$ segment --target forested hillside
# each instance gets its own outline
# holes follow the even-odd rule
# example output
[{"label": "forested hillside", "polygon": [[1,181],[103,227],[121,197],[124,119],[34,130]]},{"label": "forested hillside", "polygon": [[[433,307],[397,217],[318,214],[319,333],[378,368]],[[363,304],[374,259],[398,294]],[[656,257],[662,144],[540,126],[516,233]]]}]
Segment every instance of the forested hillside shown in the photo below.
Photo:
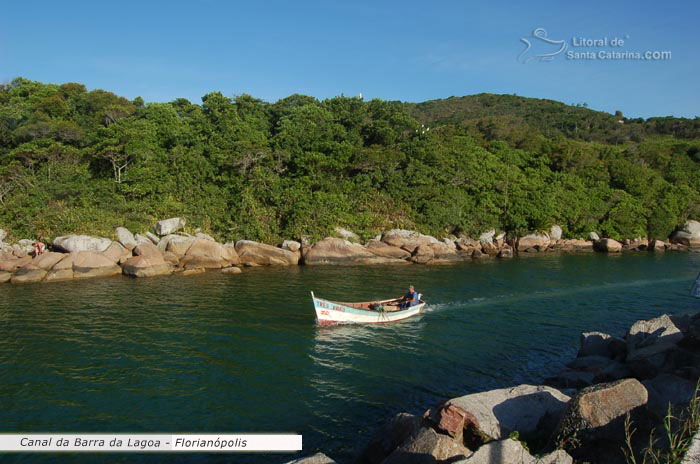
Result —
[{"label": "forested hillside", "polygon": [[225,240],[245,238],[275,243],[283,238],[324,237],[336,226],[344,226],[366,237],[392,227],[410,228],[442,237],[448,233],[474,235],[492,227],[516,234],[561,225],[566,236],[580,236],[593,229],[612,238],[643,236],[664,238],[687,219],[700,217],[700,121],[674,118],[634,120],[555,102],[503,95],[481,95],[412,104],[342,97],[322,101],[296,94],[271,104],[247,95],[230,98],[218,93],[205,94],[200,105],[181,98],[169,103],[147,104],[140,98],[131,101],[102,90],[89,91],[81,84],[52,85],[18,79],[0,87],[0,225],[17,238],[50,238],[63,233],[86,233],[111,236],[115,227],[123,225],[134,231],[146,230],[158,219],[177,215]]}]

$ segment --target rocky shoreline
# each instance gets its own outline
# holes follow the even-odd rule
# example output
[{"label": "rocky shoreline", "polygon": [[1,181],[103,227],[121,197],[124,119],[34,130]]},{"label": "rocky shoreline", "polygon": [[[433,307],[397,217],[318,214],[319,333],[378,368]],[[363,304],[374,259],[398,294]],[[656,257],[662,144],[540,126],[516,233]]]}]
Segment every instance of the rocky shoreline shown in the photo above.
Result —
[{"label": "rocky shoreline", "polygon": [[700,251],[700,222],[689,220],[666,241],[641,238],[629,239],[620,242],[591,233],[587,239],[562,239],[562,228],[554,224],[547,233],[539,232],[512,239],[494,230],[485,232],[478,238],[448,236],[441,240],[415,231],[394,228],[361,245],[353,232],[340,228],[335,228],[335,235],[313,243],[303,237],[300,241],[286,240],[277,246],[246,240],[222,243],[197,229],[193,235],[183,232],[185,221],[181,218],[170,218],[156,223],[152,231],[134,234],[124,227],[116,228],[113,239],[83,235],[69,235],[57,237],[51,242],[49,251],[36,256],[33,248],[34,240],[24,239],[12,244],[3,242],[8,233],[0,228],[0,282],[21,283],[58,281],[111,276],[121,274],[136,277],[146,277],[176,273],[191,275],[214,269],[229,274],[240,273],[243,266],[339,265],[410,264],[437,265],[492,258],[507,259],[518,255],[557,252],[565,253],[647,251],[654,252],[677,251]]},{"label": "rocky shoreline", "polygon": [[[356,462],[364,464],[422,464],[445,463],[474,464],[530,464],[625,463],[625,422],[628,417],[635,431],[631,443],[637,454],[649,443],[650,433],[655,427],[659,438],[663,420],[670,409],[676,417],[693,398],[700,373],[700,313],[692,315],[665,315],[635,322],[621,338],[599,332],[582,333],[578,355],[560,375],[545,380],[544,385],[522,385],[465,395],[433,406],[420,415],[401,413],[391,418],[375,432]],[[331,464],[336,462],[321,452],[312,456],[290,462],[296,464]]]}]

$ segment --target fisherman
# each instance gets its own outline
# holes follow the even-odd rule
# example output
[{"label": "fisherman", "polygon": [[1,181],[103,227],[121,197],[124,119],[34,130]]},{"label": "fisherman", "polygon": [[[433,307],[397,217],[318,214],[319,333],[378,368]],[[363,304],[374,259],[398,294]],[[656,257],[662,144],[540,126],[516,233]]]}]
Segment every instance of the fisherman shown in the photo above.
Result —
[{"label": "fisherman", "polygon": [[414,286],[411,285],[407,294],[403,296],[400,300],[400,308],[405,309],[409,307],[417,305],[421,302],[418,294],[419,293],[415,292]]},{"label": "fisherman", "polygon": [[34,251],[34,255],[35,257],[40,255],[44,253],[45,251],[45,244],[38,240],[33,244]]}]

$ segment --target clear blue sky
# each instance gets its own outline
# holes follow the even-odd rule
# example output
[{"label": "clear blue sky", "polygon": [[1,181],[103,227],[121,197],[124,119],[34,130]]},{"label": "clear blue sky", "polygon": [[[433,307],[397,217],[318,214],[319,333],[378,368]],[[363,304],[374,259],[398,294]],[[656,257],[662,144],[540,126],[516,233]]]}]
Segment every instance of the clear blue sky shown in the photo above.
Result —
[{"label": "clear blue sky", "polygon": [[[244,92],[271,102],[297,92],[324,98],[344,94],[391,100],[418,101],[488,92],[547,98],[569,103],[587,103],[591,108],[612,112],[619,109],[628,117],[667,116],[700,117],[700,30],[697,26],[700,10],[698,2],[565,2],[416,2],[316,1],[280,2],[149,1],[132,2],[6,2],[0,15],[0,81],[20,76],[50,83],[82,82],[90,89],[102,88],[130,98],[141,96],[147,101],[168,101],[182,96],[199,104],[203,94],[217,90],[230,97]],[[526,45],[520,39],[531,35],[535,28],[546,28],[548,38],[568,41],[568,52],[610,50],[614,47],[577,49],[571,45],[572,38],[624,38],[625,44],[618,51],[671,51],[672,59],[659,61],[601,60],[571,60],[562,53],[546,63],[536,60],[523,64],[516,59]],[[532,39],[531,56],[539,50]]]}]

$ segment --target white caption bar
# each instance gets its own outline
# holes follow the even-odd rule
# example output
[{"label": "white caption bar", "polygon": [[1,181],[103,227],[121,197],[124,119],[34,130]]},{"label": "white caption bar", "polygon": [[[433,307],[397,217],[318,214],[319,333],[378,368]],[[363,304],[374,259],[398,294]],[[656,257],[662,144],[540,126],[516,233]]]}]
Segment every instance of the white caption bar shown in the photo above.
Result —
[{"label": "white caption bar", "polygon": [[294,434],[180,434],[176,435],[160,434],[57,434],[0,434],[0,452],[123,452],[202,452],[295,451],[302,450],[302,436]]}]

